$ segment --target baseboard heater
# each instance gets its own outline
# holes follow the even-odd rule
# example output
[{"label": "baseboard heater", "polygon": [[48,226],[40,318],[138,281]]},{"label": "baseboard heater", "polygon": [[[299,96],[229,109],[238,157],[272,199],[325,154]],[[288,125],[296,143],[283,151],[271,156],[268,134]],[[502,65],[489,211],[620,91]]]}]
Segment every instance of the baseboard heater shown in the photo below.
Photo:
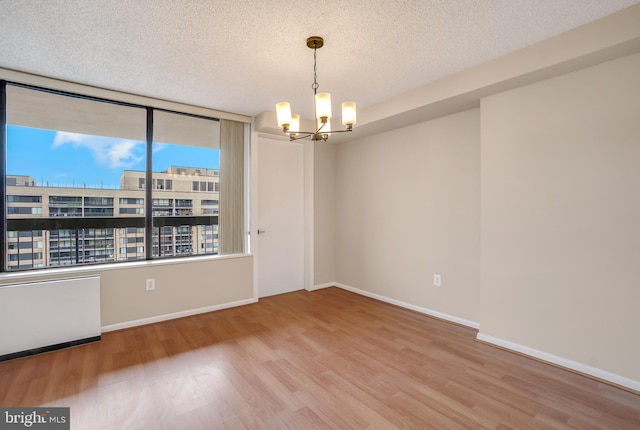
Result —
[{"label": "baseboard heater", "polygon": [[100,305],[100,276],[95,276],[73,278],[4,285],[0,285],[0,362],[12,359],[100,340],[101,330]]}]

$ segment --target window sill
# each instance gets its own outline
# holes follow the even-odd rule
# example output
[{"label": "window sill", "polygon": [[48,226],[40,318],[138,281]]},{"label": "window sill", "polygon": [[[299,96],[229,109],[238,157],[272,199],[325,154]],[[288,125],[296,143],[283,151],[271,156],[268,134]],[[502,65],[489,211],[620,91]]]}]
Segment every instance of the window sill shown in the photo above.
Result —
[{"label": "window sill", "polygon": [[68,275],[77,276],[92,275],[98,272],[113,270],[120,270],[147,267],[184,264],[188,263],[201,262],[251,257],[252,255],[248,253],[245,254],[182,257],[128,262],[90,265],[60,268],[53,268],[23,271],[17,272],[8,272],[0,273],[0,285],[9,281],[20,280],[39,279],[54,276],[56,277]]}]

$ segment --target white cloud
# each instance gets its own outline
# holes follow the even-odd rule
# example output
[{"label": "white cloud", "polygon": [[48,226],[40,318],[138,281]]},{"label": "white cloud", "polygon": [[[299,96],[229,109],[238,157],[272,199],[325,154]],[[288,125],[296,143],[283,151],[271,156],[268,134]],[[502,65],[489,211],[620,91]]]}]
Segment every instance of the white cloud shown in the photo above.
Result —
[{"label": "white cloud", "polygon": [[153,145],[153,150],[152,148],[153,153],[156,153],[164,149],[168,146],[168,144],[156,142],[154,142]]},{"label": "white cloud", "polygon": [[53,149],[69,143],[75,148],[86,148],[91,151],[95,159],[99,164],[106,165],[111,168],[126,168],[131,167],[144,159],[144,143],[127,140],[119,140],[115,138],[87,135],[65,132],[57,132],[53,142]]},{"label": "white cloud", "polygon": [[144,159],[137,151],[141,145],[142,146],[140,142],[128,141],[118,141],[106,147],[106,151],[109,167],[130,167]]},{"label": "white cloud", "polygon": [[66,132],[60,132],[60,131],[56,133],[53,144],[54,148],[62,145],[65,143],[73,143],[77,146],[88,139],[92,137],[92,136],[74,133]]}]

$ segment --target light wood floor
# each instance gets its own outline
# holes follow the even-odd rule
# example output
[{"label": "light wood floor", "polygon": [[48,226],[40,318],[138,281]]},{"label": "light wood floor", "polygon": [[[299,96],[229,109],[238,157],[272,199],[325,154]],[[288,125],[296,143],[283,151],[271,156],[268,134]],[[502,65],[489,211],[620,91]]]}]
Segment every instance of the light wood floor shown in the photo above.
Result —
[{"label": "light wood floor", "polygon": [[7,362],[0,363],[0,406],[70,406],[73,430],[186,429],[385,429],[402,428],[425,429],[640,429],[640,396],[552,366],[474,341],[476,331],[334,288],[309,293],[304,291],[263,299],[256,304],[104,334],[101,342]]}]

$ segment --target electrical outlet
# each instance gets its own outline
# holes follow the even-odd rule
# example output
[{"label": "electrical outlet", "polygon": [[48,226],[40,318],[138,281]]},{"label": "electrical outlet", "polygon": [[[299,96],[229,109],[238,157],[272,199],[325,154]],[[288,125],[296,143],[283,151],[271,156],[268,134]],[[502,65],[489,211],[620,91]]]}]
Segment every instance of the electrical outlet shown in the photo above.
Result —
[{"label": "electrical outlet", "polygon": [[147,279],[146,282],[146,291],[151,291],[155,290],[155,279]]},{"label": "electrical outlet", "polygon": [[433,277],[433,285],[436,286],[441,286],[441,275],[437,274],[434,274]]}]

